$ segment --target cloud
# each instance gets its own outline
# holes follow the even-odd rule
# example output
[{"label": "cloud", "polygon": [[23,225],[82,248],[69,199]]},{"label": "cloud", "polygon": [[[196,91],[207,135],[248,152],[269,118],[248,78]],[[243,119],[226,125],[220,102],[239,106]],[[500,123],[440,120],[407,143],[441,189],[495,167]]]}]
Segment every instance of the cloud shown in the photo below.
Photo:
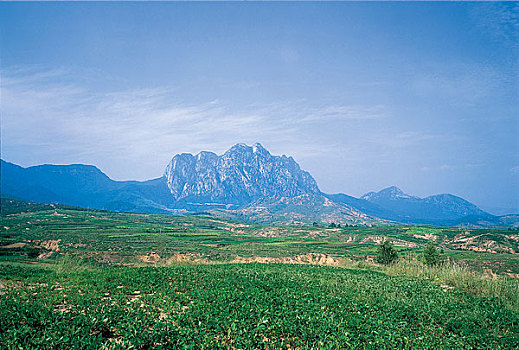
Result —
[{"label": "cloud", "polygon": [[445,62],[441,64],[435,63],[430,63],[426,72],[417,72],[413,74],[410,83],[411,90],[418,95],[430,99],[434,99],[437,104],[440,99],[447,102],[452,105],[463,106],[472,106],[480,102],[493,93],[498,90],[498,87],[504,84],[513,84],[512,77],[508,77],[491,66],[487,65],[468,63],[453,63]]},{"label": "cloud", "polygon": [[45,163],[85,163],[97,165],[114,179],[147,179],[161,175],[164,167],[174,154],[185,152],[195,153],[207,149],[221,154],[236,142],[251,143],[260,142],[274,154],[290,154],[306,169],[318,174],[327,172],[328,164],[344,164],[351,168],[391,163],[411,156],[419,149],[442,140],[452,141],[455,136],[450,133],[436,133],[413,130],[411,126],[395,123],[395,117],[385,105],[342,104],[302,99],[287,101],[237,106],[216,96],[198,103],[187,103],[176,98],[178,87],[170,86],[104,91],[91,89],[76,78],[74,72],[63,70],[46,70],[40,67],[2,70],[2,157],[24,166]]},{"label": "cloud", "polygon": [[261,105],[250,105],[239,108],[218,99],[196,104],[188,104],[175,99],[175,87],[161,87],[134,89],[118,91],[94,91],[75,81],[73,72],[59,69],[49,70],[35,66],[28,68],[19,68],[2,71],[2,128],[3,156],[25,165],[46,162],[57,163],[84,162],[98,165],[110,175],[118,179],[138,178],[144,179],[160,175],[163,168],[172,155],[181,152],[197,152],[201,150],[211,150],[221,153],[237,142],[262,142],[275,153],[286,153],[299,157],[313,157],[333,152],[338,146],[337,141],[316,130],[316,125],[325,125],[329,127],[342,123],[360,123],[385,117],[384,106],[353,106],[320,104],[299,100]]},{"label": "cloud", "polygon": [[456,171],[471,171],[478,168],[484,167],[486,165],[483,163],[463,163],[459,164],[446,164],[434,165],[424,166],[420,167],[420,171],[423,172],[429,172],[433,171],[437,172]]},{"label": "cloud", "polygon": [[311,122],[316,121],[321,122],[327,120],[337,119],[348,120],[358,120],[379,119],[387,116],[383,106],[377,105],[379,106],[327,106],[323,108],[315,108],[308,110],[307,114],[301,119],[301,122]]}]

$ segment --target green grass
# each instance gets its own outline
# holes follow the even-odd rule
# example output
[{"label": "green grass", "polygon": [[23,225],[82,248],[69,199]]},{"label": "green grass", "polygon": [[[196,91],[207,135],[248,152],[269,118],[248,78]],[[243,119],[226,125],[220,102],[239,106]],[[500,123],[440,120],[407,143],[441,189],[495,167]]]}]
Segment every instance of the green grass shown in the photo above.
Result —
[{"label": "green grass", "polygon": [[[508,277],[519,272],[519,231],[476,230],[411,226],[342,228],[252,225],[205,216],[177,216],[118,213],[66,207],[3,201],[0,219],[0,348],[12,349],[129,348],[231,348],[235,349],[382,348],[514,349],[519,347],[519,279]],[[331,260],[335,266],[272,264],[229,264],[239,258],[286,262],[316,253]],[[371,263],[380,239],[392,239],[401,257],[397,264],[387,267]],[[438,267],[425,267],[418,260],[428,239],[434,239],[448,263]]]},{"label": "green grass", "polygon": [[14,269],[1,265],[0,273],[14,284],[0,300],[0,344],[6,348],[153,348],[271,348],[360,348],[464,348],[510,349],[519,347],[519,313],[506,309],[499,299],[478,297],[459,289],[443,290],[440,286],[423,279],[388,275],[377,272],[318,266],[302,266],[271,264],[226,264],[161,267],[123,267],[58,273],[37,267]]},{"label": "green grass", "polygon": [[480,296],[496,298],[500,299],[506,307],[519,312],[519,279],[515,278],[491,276],[470,269],[467,265],[463,265],[453,262],[447,262],[438,266],[427,266],[417,261],[406,262],[402,260],[397,263],[389,266],[367,266],[368,268],[381,271],[391,275],[402,275],[416,277],[429,280],[435,283],[439,283],[445,288],[449,289],[455,287]]},{"label": "green grass", "polygon": [[[237,256],[249,256],[253,255],[277,257],[290,256],[315,252],[355,260],[364,260],[374,255],[376,250],[376,237],[385,237],[394,241],[402,255],[419,256],[429,234],[451,259],[464,262],[479,270],[490,268],[501,274],[519,273],[519,253],[519,240],[519,232],[503,230],[473,230],[407,226],[385,227],[354,227],[340,228],[251,225],[202,216],[176,216],[115,213],[92,210],[84,210],[44,206],[18,205],[14,208],[31,210],[6,214],[0,217],[0,246],[23,242],[28,243],[24,248],[0,249],[0,256],[38,256],[42,249],[39,240],[60,240],[60,251],[53,256],[63,253],[78,254],[100,260],[101,253],[108,254],[120,263],[137,263],[136,256],[154,252],[165,258],[177,253],[196,253],[215,261],[231,261]],[[482,247],[489,241],[494,242],[490,252],[473,251]],[[470,243],[458,241],[470,237]]]}]

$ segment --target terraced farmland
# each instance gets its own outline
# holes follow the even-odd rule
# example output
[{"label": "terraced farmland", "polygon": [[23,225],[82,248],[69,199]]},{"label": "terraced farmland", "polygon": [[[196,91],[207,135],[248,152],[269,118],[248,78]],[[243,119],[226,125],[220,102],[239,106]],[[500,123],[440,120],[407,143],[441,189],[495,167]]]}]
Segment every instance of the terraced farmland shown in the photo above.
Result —
[{"label": "terraced farmland", "polygon": [[[512,277],[519,272],[517,231],[473,230],[407,226],[370,228],[360,227],[309,227],[252,225],[204,216],[170,216],[115,213],[66,207],[3,201],[0,239],[0,348],[58,348],[227,348],[231,349],[384,348],[461,348],[513,349],[519,347],[519,280]],[[433,239],[445,256],[465,268],[459,271],[427,269],[418,262],[423,246]],[[371,263],[378,243],[387,238],[394,242],[401,258],[399,265],[387,268]]]},{"label": "terraced farmland", "polygon": [[36,204],[30,204],[2,199],[2,212],[6,213],[0,217],[0,256],[24,259],[28,257],[51,260],[65,253],[104,263],[135,264],[144,262],[163,263],[182,260],[225,262],[250,260],[256,257],[283,260],[308,260],[309,254],[321,254],[338,264],[348,261],[369,261],[376,252],[376,247],[383,239],[391,239],[403,257],[410,259],[419,256],[426,243],[431,239],[451,259],[462,262],[482,271],[490,269],[495,273],[514,275],[519,273],[519,230],[475,230],[411,226],[369,227],[341,227],[276,226],[256,225],[230,221],[208,216],[175,216],[120,213]]}]

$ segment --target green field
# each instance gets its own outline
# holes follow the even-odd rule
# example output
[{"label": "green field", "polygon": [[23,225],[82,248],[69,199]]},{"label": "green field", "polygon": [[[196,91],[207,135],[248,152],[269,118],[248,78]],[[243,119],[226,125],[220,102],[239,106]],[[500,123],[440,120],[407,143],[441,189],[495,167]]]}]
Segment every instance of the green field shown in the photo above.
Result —
[{"label": "green field", "polygon": [[7,348],[97,348],[101,347],[142,348],[285,348],[464,348],[510,349],[519,347],[519,313],[508,310],[497,299],[477,297],[461,290],[446,290],[425,280],[403,277],[391,277],[381,273],[330,267],[269,264],[224,264],[163,267],[118,267],[79,272],[56,272],[47,267],[35,266],[30,268],[18,266],[2,269],[2,278],[12,280],[11,290],[0,301],[0,343]]},{"label": "green field", "polygon": [[[2,213],[0,225],[0,349],[53,348],[226,348],[241,349],[258,348],[285,349],[328,348],[460,348],[519,349],[519,278],[519,232],[506,230],[474,230],[410,226],[333,228],[327,227],[263,226],[229,221],[207,216],[174,216],[119,213],[26,203],[2,199]],[[385,238],[392,239],[402,260],[391,268],[372,263],[378,243]],[[449,263],[446,267],[430,268],[421,265],[419,258],[427,240],[433,240]]]},{"label": "green field", "polygon": [[[0,246],[12,248],[0,248],[0,256],[10,259],[33,257],[44,256],[50,260],[66,253],[104,263],[135,264],[146,260],[143,256],[153,253],[160,257],[159,261],[165,263],[177,254],[182,259],[221,262],[230,262],[239,257],[247,258],[257,257],[285,258],[314,253],[323,254],[340,262],[345,260],[358,261],[368,260],[375,255],[377,244],[384,238],[391,239],[404,258],[411,259],[420,255],[425,244],[431,239],[449,258],[469,265],[480,270],[489,269],[498,274],[519,274],[519,231],[483,229],[475,230],[410,226],[356,227],[330,228],[326,226],[315,227],[299,226],[276,226],[256,225],[225,220],[207,216],[177,216],[118,213],[36,204],[30,204],[2,199],[2,210],[4,214],[0,219]],[[59,241],[52,246],[44,241]]]}]

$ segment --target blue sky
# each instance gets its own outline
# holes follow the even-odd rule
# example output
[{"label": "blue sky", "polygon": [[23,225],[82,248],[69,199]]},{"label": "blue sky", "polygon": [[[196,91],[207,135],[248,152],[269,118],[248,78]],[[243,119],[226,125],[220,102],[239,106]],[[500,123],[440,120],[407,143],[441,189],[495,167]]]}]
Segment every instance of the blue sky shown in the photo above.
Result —
[{"label": "blue sky", "polygon": [[519,7],[517,3],[197,3],[157,3],[0,3],[1,52],[0,63],[2,158],[20,165],[86,163],[96,165],[114,179],[147,179],[160,176],[169,159],[176,153],[210,150],[220,154],[237,142],[260,142],[274,154],[290,154],[314,176],[323,191],[358,195],[395,184],[408,193],[423,196],[447,192],[459,195],[494,213],[519,212]]}]

